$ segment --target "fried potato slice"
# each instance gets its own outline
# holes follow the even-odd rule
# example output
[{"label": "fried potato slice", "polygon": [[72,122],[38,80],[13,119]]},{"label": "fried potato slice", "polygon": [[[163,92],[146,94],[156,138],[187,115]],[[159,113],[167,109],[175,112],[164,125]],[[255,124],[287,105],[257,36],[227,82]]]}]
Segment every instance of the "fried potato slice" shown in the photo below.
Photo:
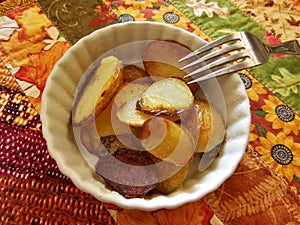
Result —
[{"label": "fried potato slice", "polygon": [[81,141],[86,150],[91,154],[95,155],[99,157],[109,154],[114,154],[118,149],[123,148],[137,149],[138,150],[142,149],[140,142],[130,134],[124,134],[116,136],[116,135],[99,136],[97,135],[97,131],[95,131],[89,126],[85,126],[81,131]]},{"label": "fried potato slice", "polygon": [[107,107],[95,118],[95,125],[97,130],[98,136],[102,137],[103,136],[114,135],[115,133],[112,122],[112,113],[113,101],[111,101]]},{"label": "fried potato slice", "polygon": [[123,67],[124,79],[124,83],[129,83],[141,78],[148,76],[145,70],[137,66],[133,65],[127,65]]},{"label": "fried potato slice", "polygon": [[118,92],[114,99],[114,103],[116,107],[120,108],[123,105],[128,101],[139,96],[151,85],[152,82],[153,81],[147,78],[143,78],[141,79],[135,80],[134,82],[128,83],[124,83]]},{"label": "fried potato slice", "polygon": [[134,150],[141,151],[143,150],[141,145],[140,141],[133,136],[133,134],[125,134],[121,135],[112,135],[101,137],[100,136],[100,140],[102,145],[101,147],[106,151],[101,151],[108,153],[112,155],[119,149],[122,148]]},{"label": "fried potato slice", "polygon": [[100,65],[97,69],[95,73],[89,75],[83,84],[77,91],[77,96],[74,101],[74,105],[72,114],[73,124],[76,125],[89,123],[91,121],[96,117],[106,108],[110,101],[118,90],[123,82],[122,62],[114,56],[108,56],[102,60]]},{"label": "fried potato slice", "polygon": [[137,127],[141,127],[145,121],[146,120],[150,118],[151,116],[137,110],[136,107],[137,102],[143,92],[150,86],[149,79],[145,78],[146,79],[142,78],[130,83],[124,84],[123,88],[119,91],[114,100],[114,102],[116,107],[115,109],[118,120],[122,122],[131,126]]},{"label": "fried potato slice", "polygon": [[189,133],[185,130],[179,125],[174,122],[169,120],[162,117],[154,117],[149,119],[143,124],[140,135],[142,147],[149,152],[158,159],[167,161],[175,165],[184,165],[188,162],[193,158],[194,150],[194,144],[190,137]]},{"label": "fried potato slice", "polygon": [[[163,78],[173,77],[177,77],[183,79],[185,75],[195,69],[195,67],[189,70],[181,70],[180,68],[196,60],[196,57],[193,57],[190,59],[180,63],[178,63],[178,60],[183,57],[192,52],[190,49],[177,42],[165,40],[166,41],[155,41],[151,43],[147,46],[143,52],[142,57],[143,63],[146,71],[150,76],[165,77]],[[189,85],[193,92],[198,88],[198,84],[192,84],[194,85]],[[192,78],[188,78],[187,81],[188,81]]]},{"label": "fried potato slice", "polygon": [[[194,104],[194,112],[190,114],[185,123],[186,127],[189,131],[198,132],[200,133],[193,133],[192,136],[195,137],[197,136],[198,141],[195,153],[206,152],[211,151],[214,147],[223,142],[225,135],[225,126],[221,115],[214,106],[210,105],[206,100],[202,99],[195,99]],[[200,129],[196,129],[192,129],[196,124],[200,124]]]},{"label": "fried potato slice", "polygon": [[[180,169],[176,168],[176,170],[178,170],[175,174],[168,178],[162,181],[161,181],[157,184],[155,189],[161,193],[166,195],[171,193],[173,192],[180,187],[181,187],[187,176],[189,168],[189,163],[188,163],[183,166]],[[164,169],[168,171],[174,169],[175,165],[170,164]],[[160,168],[159,173],[163,173],[166,171],[162,171]]]},{"label": "fried potato slice", "polygon": [[[155,188],[157,183],[157,172],[156,168],[153,164],[153,162],[146,152],[138,151],[122,148],[121,148],[114,152],[113,156],[114,157],[108,156],[100,157],[97,163],[95,168],[97,173],[102,176],[106,183],[108,187],[122,195],[127,198],[132,198],[143,197],[149,192]],[[114,161],[113,157],[116,159]]]},{"label": "fried potato slice", "polygon": [[148,88],[145,91],[141,96],[137,103],[137,109],[141,111],[149,114],[160,115],[167,115],[172,116],[177,115],[189,109],[193,105],[194,97],[191,91],[185,82],[180,79],[174,78],[164,78],[166,79],[161,79],[155,82]]},{"label": "fried potato slice", "polygon": [[99,156],[99,151],[100,139],[98,135],[96,130],[92,128],[94,128],[92,123],[90,123],[90,124],[86,126],[82,126],[80,130],[80,136],[82,145],[83,145],[88,152],[94,155]]},{"label": "fried potato slice", "polygon": [[118,116],[119,120],[131,126],[137,127],[141,127],[147,119],[151,118],[151,115],[149,115],[137,110],[136,108],[136,104],[139,98],[139,96],[137,96],[127,101],[120,109],[117,113],[117,118]]},{"label": "fried potato slice", "polygon": [[111,101],[109,105],[104,109],[96,119],[95,117],[95,121],[88,124],[84,126],[81,126],[80,132],[81,138],[81,142],[90,153],[95,155],[99,155],[99,148],[101,141],[102,143],[101,139],[102,137],[104,141],[108,138],[107,137],[115,136],[115,132],[112,124],[111,115],[112,111],[113,101]]}]

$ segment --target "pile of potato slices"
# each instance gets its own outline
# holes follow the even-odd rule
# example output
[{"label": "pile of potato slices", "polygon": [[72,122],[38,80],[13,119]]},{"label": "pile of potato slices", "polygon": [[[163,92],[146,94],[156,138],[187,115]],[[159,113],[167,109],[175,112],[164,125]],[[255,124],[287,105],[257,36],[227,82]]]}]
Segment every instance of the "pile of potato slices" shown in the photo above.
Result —
[{"label": "pile of potato slices", "polygon": [[209,151],[224,140],[225,130],[224,124],[220,113],[204,99],[199,98],[195,94],[199,88],[197,84],[188,86],[183,78],[187,72],[179,69],[182,65],[178,64],[177,60],[192,51],[175,41],[153,41],[145,48],[141,57],[144,69],[133,65],[123,65],[121,61],[113,55],[103,58],[99,66],[78,89],[78,93],[75,97],[72,114],[72,122],[74,126],[81,127],[80,137],[82,143],[88,152],[98,157],[95,167],[96,172],[102,177],[108,188],[119,193],[127,198],[146,197],[156,193],[168,195],[181,187],[187,176],[191,162],[196,156],[200,157],[203,152]]}]

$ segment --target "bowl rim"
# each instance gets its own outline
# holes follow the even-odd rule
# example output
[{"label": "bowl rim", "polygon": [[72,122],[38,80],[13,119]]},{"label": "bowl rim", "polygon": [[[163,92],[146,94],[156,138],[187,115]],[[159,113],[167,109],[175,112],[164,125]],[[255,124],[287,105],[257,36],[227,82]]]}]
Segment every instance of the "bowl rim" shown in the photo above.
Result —
[{"label": "bowl rim", "polygon": [[[55,160],[60,171],[65,175],[70,178],[77,188],[91,194],[100,201],[114,204],[126,209],[139,209],[147,211],[151,211],[166,208],[175,208],[187,203],[198,200],[207,194],[217,189],[226,179],[230,177],[237,167],[242,158],[247,145],[250,132],[251,117],[249,100],[245,89],[241,87],[240,94],[241,94],[240,98],[247,109],[244,113],[246,120],[240,129],[239,132],[243,134],[243,142],[240,147],[241,147],[240,152],[235,154],[236,163],[230,165],[230,172],[223,176],[215,187],[211,188],[204,194],[197,190],[192,192],[182,192],[176,193],[176,199],[173,195],[167,196],[163,195],[155,197],[150,200],[142,198],[137,198],[127,199],[117,193],[113,196],[108,194],[96,194],[91,191],[90,186],[86,184],[82,184],[80,175],[71,170],[55,151],[55,145],[50,135],[52,131],[48,130],[49,122],[47,115],[49,109],[49,105],[47,101],[47,98],[51,97],[51,91],[49,91],[55,76],[59,71],[61,67],[74,52],[83,47],[86,42],[110,30],[125,26],[155,26],[161,29],[172,29],[176,32],[181,32],[192,37],[199,41],[206,42],[195,34],[192,33],[179,27],[174,26],[158,22],[146,21],[135,21],[131,22],[113,24],[95,31],[81,39],[68,49],[61,59],[55,65],[47,80],[42,96],[42,101],[40,114],[42,123],[42,131],[47,142],[48,150],[51,157]],[[222,80],[231,79],[244,87],[242,82],[237,74],[233,74],[228,78],[219,78]],[[218,159],[217,159],[213,163],[216,167]],[[209,171],[203,172],[208,173]]]}]

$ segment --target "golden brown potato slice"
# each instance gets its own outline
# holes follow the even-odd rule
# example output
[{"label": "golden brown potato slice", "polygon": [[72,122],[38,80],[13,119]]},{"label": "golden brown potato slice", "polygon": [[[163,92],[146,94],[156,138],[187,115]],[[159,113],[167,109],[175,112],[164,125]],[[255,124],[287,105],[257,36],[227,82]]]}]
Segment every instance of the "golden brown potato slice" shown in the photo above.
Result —
[{"label": "golden brown potato slice", "polygon": [[112,122],[112,113],[113,101],[111,101],[107,107],[95,118],[95,124],[98,134],[100,137],[103,136],[113,135],[115,134]]},{"label": "golden brown potato slice", "polygon": [[148,192],[152,190],[156,187],[157,179],[157,171],[155,166],[150,166],[154,164],[151,159],[146,152],[137,151],[121,148],[114,152],[113,157],[104,156],[99,158],[95,168],[97,173],[104,179],[108,187],[113,190],[117,192],[127,198],[137,198],[144,197]]},{"label": "golden brown potato slice", "polygon": [[140,137],[141,137],[141,143],[144,149],[151,153],[152,155],[161,160],[164,160],[171,163],[175,165],[184,165],[188,162],[193,158],[194,148],[195,147],[192,141],[188,132],[183,129],[179,125],[174,122],[164,118],[160,117],[154,117],[149,119],[143,124]]},{"label": "golden brown potato slice", "polygon": [[96,130],[95,132],[91,126],[84,126],[86,127],[82,127],[81,132],[81,142],[88,152],[99,157],[100,156],[102,156],[106,154],[114,154],[114,152],[121,148],[127,148],[137,150],[141,150],[142,148],[140,142],[130,134],[124,134],[116,136],[117,135],[99,136],[98,135]]},{"label": "golden brown potato slice", "polygon": [[137,103],[137,109],[141,111],[149,114],[162,115],[171,115],[169,116],[177,115],[189,109],[193,105],[194,97],[191,91],[184,81],[180,79],[174,78],[164,78],[166,79],[161,79],[155,82],[148,88],[145,91],[141,96]]},{"label": "golden brown potato slice", "polygon": [[140,141],[137,139],[131,134],[124,134],[122,135],[112,135],[101,137],[100,136],[100,140],[102,145],[101,147],[104,148],[105,151],[104,152],[111,154],[111,155],[115,153],[118,149],[123,148],[134,150],[142,150],[142,147]]},{"label": "golden brown potato slice", "polygon": [[200,124],[199,134],[193,133],[192,134],[193,137],[197,137],[198,139],[196,150],[196,153],[203,152],[211,151],[214,147],[223,142],[225,135],[225,128],[223,120],[221,115],[216,108],[209,104],[206,100],[200,99],[195,99],[194,103],[194,107],[195,111],[188,117],[184,125],[189,131],[198,132],[197,129],[194,129],[195,124]]},{"label": "golden brown potato slice", "polygon": [[129,127],[129,125],[120,121],[116,115],[116,109],[114,106],[114,102],[115,101],[111,100],[110,104],[106,107],[104,111],[100,113],[100,114],[95,120],[95,124],[92,123],[90,124],[96,126],[97,133],[99,137],[103,137],[111,135],[122,135],[126,134],[131,133],[133,132],[133,128]]},{"label": "golden brown potato slice", "polygon": [[80,134],[81,142],[88,152],[94,155],[95,155],[99,156],[99,152],[100,138],[98,135],[96,130],[94,128],[93,130],[93,125],[91,122],[89,125],[81,127]]},{"label": "golden brown potato slice", "polygon": [[[188,70],[180,70],[180,68],[197,59],[194,57],[181,63],[177,63],[179,59],[188,54],[191,53],[191,50],[179,43],[172,41],[154,41],[147,46],[143,52],[142,57],[143,62],[146,72],[151,76],[166,77],[164,78],[173,77],[178,77],[183,79],[185,75],[195,69],[197,67],[193,67]],[[198,84],[189,85],[193,92],[198,88]],[[188,78],[187,81],[188,81],[192,78]]]},{"label": "golden brown potato slice", "polygon": [[124,83],[129,83],[138,79],[143,78],[147,76],[147,74],[145,70],[134,65],[127,65],[123,67],[124,79]]},{"label": "golden brown potato slice", "polygon": [[139,98],[139,96],[137,96],[131,99],[126,102],[122,106],[117,112],[117,116],[119,120],[131,126],[137,127],[141,127],[147,119],[151,118],[151,115],[146,114],[136,109],[136,104]]},{"label": "golden brown potato slice", "polygon": [[146,78],[143,78],[130,83],[124,83],[118,92],[114,99],[114,102],[115,106],[119,108],[120,107],[133,98],[140,96],[151,84],[153,82]]},{"label": "golden brown potato slice", "polygon": [[150,86],[149,79],[147,78],[143,78],[137,80],[133,82],[124,84],[122,89],[119,91],[114,100],[115,106],[115,110],[117,117],[118,120],[128,125],[136,127],[140,127],[143,125],[144,121],[150,118],[150,115],[148,115],[142,112],[137,110],[136,107],[137,102],[140,97],[141,94]]},{"label": "golden brown potato slice", "polygon": [[[166,195],[171,193],[173,192],[180,187],[181,187],[187,176],[188,171],[189,167],[189,163],[188,163],[182,167],[178,170],[178,169],[179,168],[174,168],[175,166],[171,164],[167,165],[166,170],[169,171],[173,169],[175,169],[179,171],[175,173],[175,174],[168,178],[162,181],[157,184],[155,189],[161,193]],[[163,173],[167,171],[163,171],[159,170],[159,173]]]},{"label": "golden brown potato slice", "polygon": [[82,86],[78,90],[78,94],[75,100],[72,114],[73,124],[76,125],[88,123],[101,113],[107,106],[113,97],[120,87],[123,81],[122,63],[116,57],[112,56],[108,56],[102,60],[100,65],[97,69],[95,73],[90,75],[86,80]]}]

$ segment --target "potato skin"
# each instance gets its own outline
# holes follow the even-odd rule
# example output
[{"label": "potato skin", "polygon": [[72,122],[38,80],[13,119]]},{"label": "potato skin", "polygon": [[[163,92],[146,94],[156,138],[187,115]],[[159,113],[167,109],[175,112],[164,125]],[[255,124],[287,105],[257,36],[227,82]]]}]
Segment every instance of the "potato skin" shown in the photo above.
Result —
[{"label": "potato skin", "polygon": [[123,83],[123,74],[121,70],[119,71],[115,71],[119,74],[114,78],[116,79],[111,79],[107,85],[107,88],[102,92],[101,96],[97,102],[97,104],[95,108],[95,117],[96,117],[106,108],[117,92],[120,87]]},{"label": "potato skin", "polygon": [[[116,159],[122,162],[132,166],[129,170],[125,170],[121,168],[116,167],[110,160],[107,156],[100,158],[96,165],[96,171],[99,175],[103,177],[108,187],[122,195],[127,198],[133,198],[144,197],[148,193],[155,188],[157,183],[157,171],[155,166],[146,167],[153,164],[153,162],[147,154],[148,152],[131,150],[123,148],[119,148],[113,155]],[[154,180],[155,182],[143,185],[132,185],[138,181],[143,182],[141,183]],[[134,166],[139,166],[142,168],[142,172],[138,172],[134,168]],[[106,174],[106,177],[101,175]],[[118,182],[115,181],[118,180]]]},{"label": "potato skin", "polygon": [[80,132],[80,136],[81,142],[88,152],[94,155],[99,155],[99,152],[100,138],[97,133],[97,132],[92,125],[94,124],[91,124],[87,126],[82,126]]},{"label": "potato skin", "polygon": [[217,145],[223,142],[225,135],[225,127],[220,114],[214,107],[207,102],[207,100],[201,99],[195,99],[193,111],[188,115],[184,122],[184,125],[196,142],[196,148],[195,153],[207,152],[213,149]]},{"label": "potato skin", "polygon": [[[198,58],[194,57],[181,63],[178,62],[179,59],[183,57],[192,52],[190,49],[178,42],[170,40],[159,40],[151,43],[147,46],[143,52],[142,57],[143,62],[145,69],[147,73],[151,77],[162,77],[164,78],[175,77],[183,79],[185,75],[198,67],[196,65],[189,70],[181,70],[180,68],[196,60]],[[200,86],[197,83],[189,85],[192,92],[195,92]],[[187,81],[191,80],[191,78],[187,78],[189,79],[184,79]]]},{"label": "potato skin", "polygon": [[167,78],[168,77],[178,77],[183,79],[186,74],[187,73],[179,69],[183,65],[177,62],[179,59],[188,54],[192,51],[178,42],[166,40],[161,41],[155,41],[149,44],[145,50],[143,51],[142,58],[145,69],[150,76],[158,76]]},{"label": "potato skin", "polygon": [[121,70],[123,70],[124,78],[124,83],[129,83],[141,78],[147,77],[148,75],[145,70],[134,65],[127,65]]},{"label": "potato skin", "polygon": [[142,101],[140,100],[138,100],[136,104],[136,109],[146,114],[155,115],[165,116],[165,118],[168,118],[168,115],[170,118],[174,117],[174,120],[178,120],[180,118],[179,115],[180,114],[186,111],[187,109],[184,108],[180,109],[167,109],[162,106],[158,108],[153,109],[149,108],[146,108]]}]

